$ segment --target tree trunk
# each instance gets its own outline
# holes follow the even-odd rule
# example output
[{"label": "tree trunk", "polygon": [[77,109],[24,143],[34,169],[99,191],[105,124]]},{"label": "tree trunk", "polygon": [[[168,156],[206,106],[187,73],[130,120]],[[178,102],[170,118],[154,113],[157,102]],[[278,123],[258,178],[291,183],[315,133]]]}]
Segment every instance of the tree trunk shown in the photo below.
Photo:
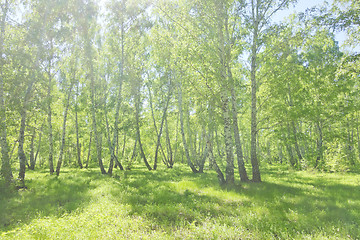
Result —
[{"label": "tree trunk", "polygon": [[291,140],[290,142],[291,136],[291,131],[290,126],[288,123],[287,125],[288,139],[287,137],[288,143],[287,141],[286,146],[289,156],[290,159],[289,160],[292,167],[297,168],[298,164],[298,163],[295,159],[294,157],[293,150],[290,144]]},{"label": "tree trunk", "polygon": [[13,160],[14,151],[15,153],[16,145],[18,144],[18,140],[16,140],[13,145],[9,156],[10,165],[14,164],[13,163],[12,158]]},{"label": "tree trunk", "polygon": [[291,166],[294,167],[296,166],[293,154],[293,151],[291,146],[288,142],[286,145],[286,147],[289,157],[289,161]]},{"label": "tree trunk", "polygon": [[257,182],[261,182],[261,179],[259,167],[257,156],[257,150],[256,146],[257,136],[257,84],[256,76],[257,60],[257,37],[258,31],[257,33],[257,28],[255,28],[254,33],[252,46],[251,67],[251,160],[253,176],[252,181]]},{"label": "tree trunk", "polygon": [[184,148],[187,161],[187,162],[193,173],[198,173],[198,171],[193,164],[190,157],[189,150],[186,140],[184,128],[183,110],[182,105],[182,90],[181,83],[179,83],[178,90],[178,105],[180,117],[180,123],[181,131],[183,146]]},{"label": "tree trunk", "polygon": [[[295,150],[297,154],[298,158],[297,164],[298,163],[296,167],[299,169],[302,158],[302,154],[301,154],[297,138],[297,131],[295,123],[294,119],[293,121],[292,119],[291,123],[293,135],[294,141]],[[293,107],[293,103],[292,98],[290,85],[288,82],[288,88],[289,102],[289,106],[292,107]]]},{"label": "tree trunk", "polygon": [[[115,157],[116,155],[118,159],[119,155],[118,152],[119,154],[119,134],[116,139],[116,141],[115,148],[116,146],[115,151]],[[118,164],[118,161],[115,161],[114,166],[115,170],[119,165]]]},{"label": "tree trunk", "polygon": [[36,135],[35,127],[34,126],[33,131],[31,136],[30,147],[30,154],[29,158],[30,162],[30,165],[28,165],[28,169],[33,170],[34,170],[35,164],[35,158],[34,154],[35,156],[34,149],[34,143]]},{"label": "tree trunk", "polygon": [[79,136],[79,132],[78,115],[78,101],[79,87],[79,81],[77,81],[76,90],[77,95],[76,98],[75,115],[75,120],[76,136],[76,140],[77,158],[77,162],[81,170],[83,167],[83,165],[81,159],[81,150]]},{"label": "tree trunk", "polygon": [[237,114],[237,110],[235,93],[234,88],[231,89],[232,101],[232,112],[234,131],[234,135],[236,150],[237,159],[238,165],[238,169],[241,181],[245,182],[249,181],[246,170],[244,161],[242,148],[239,133],[238,123]]},{"label": "tree trunk", "polygon": [[95,90],[96,86],[95,83],[95,79],[93,65],[93,60],[91,52],[92,52],[90,40],[87,35],[84,39],[87,39],[86,44],[86,49],[88,58],[89,74],[88,73],[90,80],[90,89],[91,109],[91,115],[92,119],[93,131],[94,136],[96,145],[96,150],[99,167],[101,171],[102,174],[106,174],[106,171],[103,164],[101,153],[102,149],[100,137],[97,128],[96,111],[97,113],[95,98]]},{"label": "tree trunk", "polygon": [[90,157],[91,153],[91,149],[92,137],[92,131],[90,131],[89,141],[89,145],[88,150],[87,159],[86,163],[85,168],[88,168],[89,164]]},{"label": "tree trunk", "polygon": [[164,165],[166,165],[169,169],[168,160],[168,159],[162,146],[162,144],[160,144],[160,149],[163,156],[163,161]]},{"label": "tree trunk", "polygon": [[208,137],[207,136],[205,148],[203,151],[203,155],[200,161],[199,168],[199,173],[203,173],[203,171],[206,159],[208,155],[209,147],[210,146],[206,143],[210,141]]},{"label": "tree trunk", "polygon": [[226,168],[225,172],[226,178],[226,183],[229,184],[233,184],[234,182],[234,168],[233,149],[233,145],[232,140],[233,142],[231,131],[231,124],[229,108],[228,103],[228,99],[222,92],[222,108],[223,112],[224,128],[225,145],[226,159]]},{"label": "tree trunk", "polygon": [[136,97],[136,101],[135,105],[136,111],[136,127],[137,139],[139,143],[139,147],[141,156],[145,164],[148,169],[148,170],[152,170],[152,169],[148,162],[144,152],[141,140],[140,129],[140,90],[139,90],[135,97]]},{"label": "tree trunk", "polygon": [[[183,114],[185,109],[185,120],[184,127],[186,131],[187,137],[187,144],[189,152],[190,159],[191,158],[196,158],[196,147],[194,150],[193,132],[191,128],[189,108],[188,104],[184,110],[183,108]],[[194,167],[196,167],[196,163],[194,160]]]},{"label": "tree trunk", "polygon": [[62,134],[62,140],[61,142],[59,156],[56,169],[56,175],[59,176],[62,163],[63,155],[65,144],[66,130],[66,126],[68,111],[70,105],[71,91],[72,93],[73,84],[74,84],[72,81],[69,87],[67,99],[66,103],[66,107],[64,113],[63,123]]},{"label": "tree trunk", "polygon": [[[120,166],[118,167],[122,170],[124,169],[117,156],[118,156],[115,152],[116,143],[118,142],[118,129],[119,117],[120,109],[122,101],[122,87],[124,76],[124,65],[125,61],[124,48],[125,33],[124,26],[124,21],[122,17],[121,22],[121,30],[120,28],[121,34],[121,57],[120,74],[120,78],[117,96],[117,98],[115,116],[114,129],[113,140],[110,147],[111,157],[109,166],[108,170],[108,174],[111,175],[113,170],[114,160],[115,162],[115,167]],[[124,5],[121,6],[124,7]]]},{"label": "tree trunk", "polygon": [[76,136],[76,141],[77,157],[77,162],[81,170],[83,167],[81,159],[81,149],[79,137],[79,133],[78,116],[77,111],[75,111],[75,120]]},{"label": "tree trunk", "polygon": [[[118,130],[117,132],[118,124],[118,119],[120,106],[119,109],[115,110],[117,111],[115,115],[115,124],[114,124],[116,129],[114,129],[114,137],[113,142],[111,142],[110,135],[110,131],[109,124],[107,116],[107,111],[105,107],[105,111],[106,128],[107,132],[107,138],[109,149],[111,156],[110,162],[108,170],[108,175],[112,175],[113,170],[114,166],[114,162],[115,162],[115,166],[119,166],[122,171],[123,169],[122,164],[119,162],[117,157],[115,153],[115,149],[117,141],[118,135]],[[120,105],[120,103],[117,104]]]},{"label": "tree trunk", "polygon": [[300,168],[300,166],[302,158],[303,158],[301,153],[300,150],[298,143],[297,137],[297,133],[295,123],[296,122],[292,121],[292,126],[294,137],[293,135],[294,139],[295,151],[296,151],[298,158],[298,162],[297,160],[298,166],[296,167]]},{"label": "tree trunk", "polygon": [[217,149],[219,157],[222,158],[224,154],[223,154],[222,150],[223,148],[220,144],[218,135],[217,131],[217,127],[216,126],[214,130],[215,132],[215,137]]},{"label": "tree trunk", "polygon": [[21,107],[20,114],[21,118],[19,136],[18,154],[20,167],[19,168],[19,174],[20,188],[24,188],[25,186],[25,181],[26,161],[26,156],[24,150],[25,133],[26,121],[28,105],[30,98],[33,85],[35,81],[35,78],[33,77],[34,79],[31,80],[27,88],[24,99],[22,109]]},{"label": "tree trunk", "polygon": [[[110,145],[110,149],[111,155],[110,164],[108,170],[108,174],[110,175],[112,174],[114,161],[116,161],[116,165],[120,167],[121,170],[123,170],[123,167],[115,154],[115,149],[116,143],[118,136],[118,130],[119,116],[121,103],[122,97],[122,93],[123,75],[123,67],[120,68],[121,73],[119,87],[117,97],[116,109],[115,116],[114,128],[113,141],[109,143]],[[123,41],[122,43],[122,65],[123,65],[124,58],[123,47]],[[110,141],[110,136],[109,139]]]},{"label": "tree trunk", "polygon": [[358,146],[357,144],[358,150],[358,161],[360,161],[360,139],[359,128],[358,123],[359,125],[358,120],[357,118],[357,128],[356,126],[357,134],[357,142]]},{"label": "tree trunk", "polygon": [[32,169],[36,168],[35,167],[36,162],[38,157],[39,151],[40,153],[41,142],[43,129],[43,125],[42,124],[41,129],[39,135],[39,137],[37,149],[34,159],[34,166],[31,166]]},{"label": "tree trunk", "polygon": [[124,134],[124,138],[122,152],[122,158],[124,158],[126,143],[126,131]]},{"label": "tree trunk", "polygon": [[267,142],[267,148],[268,162],[271,166],[272,163],[271,150],[271,144],[269,139]]},{"label": "tree trunk", "polygon": [[217,175],[220,185],[224,185],[226,182],[223,174],[221,170],[217,164],[217,163],[214,157],[211,143],[210,142],[206,143],[209,145],[208,150],[209,148],[209,152],[210,160],[208,161],[212,162],[213,167],[215,170],[217,174]]},{"label": "tree trunk", "polygon": [[251,84],[251,146],[250,155],[252,167],[252,182],[261,182],[261,177],[260,173],[258,160],[257,155],[257,133],[258,135],[257,128],[257,79],[256,75],[257,69],[258,40],[259,28],[260,17],[259,12],[259,2],[252,2],[252,16],[253,32],[251,50],[251,68],[250,72]]},{"label": "tree trunk", "polygon": [[323,163],[323,138],[322,129],[321,125],[319,121],[317,121],[316,124],[318,131],[319,137],[318,135],[317,148],[317,156],[315,166],[315,168],[321,168]]},{"label": "tree trunk", "polygon": [[137,143],[138,141],[136,137],[133,149],[133,152],[129,162],[127,166],[126,165],[126,170],[130,170],[131,168],[132,162],[133,164],[133,159],[135,158],[137,154],[136,155]]},{"label": "tree trunk", "polygon": [[282,146],[279,142],[278,147],[278,155],[280,164],[282,164],[283,160],[283,153]]},{"label": "tree trunk", "polygon": [[2,7],[3,13],[1,21],[0,44],[0,137],[1,157],[2,155],[1,162],[2,162],[1,169],[1,173],[5,180],[6,187],[10,185],[13,179],[12,171],[11,169],[9,153],[8,151],[9,149],[7,137],[6,114],[6,110],[4,92],[3,68],[4,63],[3,60],[3,46],[5,31],[5,23],[9,7],[8,0],[6,0]]},{"label": "tree trunk", "polygon": [[[118,134],[116,141],[116,152],[115,156],[116,156],[115,160],[115,164],[114,168],[120,167],[119,168],[121,169],[119,170],[124,170],[123,166],[122,165],[118,159],[119,153],[118,155],[119,151],[119,136]],[[126,141],[126,136],[124,133],[125,139]],[[123,160],[123,155],[125,154],[122,154],[122,158]]]},{"label": "tree trunk", "polygon": [[167,115],[165,118],[165,126],[166,140],[167,144],[165,145],[167,146],[168,158],[167,162],[168,164],[168,168],[172,168],[174,163],[173,158],[173,153],[171,145],[169,130],[168,126]]},{"label": "tree trunk", "polygon": [[25,187],[25,180],[26,162],[26,158],[24,150],[24,134],[26,123],[26,109],[24,105],[20,112],[21,118],[19,136],[18,155],[20,167],[19,170],[19,176],[20,186],[18,186],[22,188]]},{"label": "tree trunk", "polygon": [[353,122],[354,121],[353,119],[349,120],[347,119],[348,124],[347,125],[347,136],[348,134],[347,141],[347,152],[348,163],[353,166],[355,163],[353,155],[353,138],[354,132],[351,126],[349,121]]},{"label": "tree trunk", "polygon": [[52,77],[50,69],[51,69],[51,60],[49,60],[49,69],[47,73],[48,75],[48,89],[47,93],[48,109],[48,115],[47,119],[48,123],[48,135],[49,151],[49,155],[48,159],[50,175],[52,175],[54,172],[53,160],[54,146],[53,139],[52,120],[52,111],[51,106],[52,98],[51,94],[52,84]]},{"label": "tree trunk", "polygon": [[[111,134],[110,131],[108,119],[107,114],[107,110],[105,106],[104,108],[105,114],[106,132],[107,132],[106,136],[108,144],[108,146],[110,153],[110,161],[108,170],[107,174],[110,175],[112,175],[114,165],[115,153],[115,149],[113,149],[113,146],[111,142],[110,135]],[[105,101],[106,103],[106,98]]]},{"label": "tree trunk", "polygon": [[228,44],[230,44],[229,39],[226,31],[226,36],[224,36],[224,30],[227,31],[228,18],[225,5],[224,5],[223,1],[219,1],[218,10],[218,23],[219,45],[219,55],[220,63],[219,67],[220,79],[219,79],[222,84],[222,90],[220,94],[221,96],[222,112],[224,124],[224,135],[226,158],[226,168],[225,172],[227,184],[234,184],[234,168],[233,145],[231,119],[230,114],[228,93],[230,81],[230,77],[227,71],[229,67],[229,48]]},{"label": "tree trunk", "polygon": [[176,128],[175,132],[176,130],[175,137],[175,146],[172,163],[171,165],[173,166],[177,158],[175,157],[177,157],[178,149],[178,130],[179,118],[178,116],[176,123]]},{"label": "tree trunk", "polygon": [[153,169],[156,170],[157,168],[157,162],[158,154],[160,143],[163,127],[166,116],[169,103],[171,96],[171,88],[169,91],[165,107],[164,108],[162,116],[161,123],[159,131],[158,131],[154,114],[151,91],[149,86],[148,85],[149,96],[151,111],[154,125],[156,136],[157,134],[157,140],[155,153]]}]

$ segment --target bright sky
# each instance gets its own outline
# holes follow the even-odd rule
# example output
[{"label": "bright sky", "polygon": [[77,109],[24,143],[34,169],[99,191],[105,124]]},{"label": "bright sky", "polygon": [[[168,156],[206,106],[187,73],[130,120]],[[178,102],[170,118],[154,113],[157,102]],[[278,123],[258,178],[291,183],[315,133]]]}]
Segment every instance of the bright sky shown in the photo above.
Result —
[{"label": "bright sky", "polygon": [[[304,12],[306,9],[311,8],[317,6],[322,6],[326,4],[326,3],[330,5],[332,4],[333,0],[298,0],[295,6],[290,6],[290,8],[282,11],[279,11],[275,16],[274,14],[273,19],[275,22],[280,21],[289,16],[290,14]],[[347,37],[345,32],[339,32],[341,33],[336,33],[336,39],[339,43],[340,47],[343,44]],[[105,4],[108,0],[97,0],[102,8],[103,8]],[[360,46],[357,48],[352,50],[348,49],[346,50],[355,51],[360,51]],[[343,47],[342,50],[344,50]]]},{"label": "bright sky", "polygon": [[[273,17],[274,21],[280,21],[289,16],[290,14],[304,12],[306,9],[311,8],[317,6],[322,6],[328,3],[330,7],[333,1],[334,0],[298,0],[297,4],[293,8],[292,6],[288,9],[280,12]],[[335,35],[336,39],[339,43],[341,50],[345,50],[342,46],[347,37],[346,33],[344,32],[340,32]],[[352,51],[359,51],[360,47],[358,47],[354,49],[350,49],[346,48],[346,50]]]},{"label": "bright sky", "polygon": [[325,2],[329,3],[330,5],[332,2],[332,0],[324,1],[326,0],[298,0],[294,7],[292,4],[289,9],[284,10],[280,11],[274,16],[274,20],[276,21],[280,21],[282,20],[291,14],[296,13],[304,12],[306,9],[311,8],[315,6],[321,6],[325,4]]}]

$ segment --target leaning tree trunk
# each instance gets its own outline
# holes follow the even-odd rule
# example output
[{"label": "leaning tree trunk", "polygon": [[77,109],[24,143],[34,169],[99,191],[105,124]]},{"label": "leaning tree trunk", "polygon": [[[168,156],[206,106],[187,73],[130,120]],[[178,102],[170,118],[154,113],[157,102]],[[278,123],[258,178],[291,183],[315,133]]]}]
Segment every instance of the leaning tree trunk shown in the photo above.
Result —
[{"label": "leaning tree trunk", "polygon": [[19,143],[18,148],[19,166],[20,164],[19,170],[19,174],[20,188],[24,188],[25,186],[25,181],[26,161],[26,156],[24,150],[25,133],[26,123],[27,111],[30,98],[32,89],[34,82],[35,82],[35,77],[33,77],[34,79],[31,80],[27,88],[24,99],[22,109],[21,107],[20,113],[21,119],[20,124],[19,137],[18,141]]},{"label": "leaning tree trunk", "polygon": [[[111,142],[110,135],[111,134],[110,131],[109,122],[107,116],[107,111],[105,107],[105,118],[107,134],[107,138],[110,154],[111,155],[110,162],[108,170],[108,175],[112,175],[113,170],[114,166],[114,162],[115,162],[115,166],[119,166],[122,171],[123,169],[123,168],[120,162],[118,161],[117,156],[115,153],[115,149],[117,141],[118,136],[117,132],[118,118],[119,112],[116,113],[117,116],[115,120],[115,126],[116,126],[114,130],[114,137],[113,142]],[[119,111],[118,108],[117,111]]]},{"label": "leaning tree trunk", "polygon": [[[118,129],[119,117],[121,102],[122,91],[123,75],[123,69],[121,66],[121,78],[118,91],[117,98],[116,108],[115,117],[114,128],[113,141],[108,144],[110,144],[110,148],[111,156],[110,162],[108,170],[108,174],[111,175],[113,170],[114,165],[114,161],[116,162],[116,166],[119,166],[122,171],[123,169],[123,167],[115,154],[115,149],[118,136]],[[123,62],[123,58],[122,56],[122,60]],[[109,139],[110,141],[110,137],[109,135]],[[123,47],[123,42],[122,45]]]},{"label": "leaning tree trunk", "polygon": [[56,169],[56,175],[59,176],[62,163],[64,148],[65,144],[66,130],[66,125],[68,110],[70,105],[71,91],[72,93],[73,83],[74,85],[73,81],[70,85],[68,94],[67,99],[66,106],[64,114],[63,123],[62,135],[62,139],[60,149],[59,156]]},{"label": "leaning tree trunk", "polygon": [[91,115],[92,119],[93,131],[94,136],[96,145],[96,150],[99,167],[101,171],[102,175],[107,173],[104,167],[101,154],[102,149],[101,148],[101,142],[100,135],[97,129],[96,111],[95,88],[96,88],[95,81],[95,77],[94,75],[95,73],[93,65],[93,61],[91,51],[92,51],[90,41],[87,36],[85,39],[87,39],[86,43],[86,47],[88,59],[87,60],[88,62],[90,83],[90,89],[91,109]]},{"label": "leaning tree trunk", "polygon": [[210,159],[209,161],[212,162],[213,167],[217,174],[218,179],[221,185],[224,185],[226,182],[224,176],[215,159],[213,153],[212,146],[213,145],[209,142],[206,143],[210,146],[208,146]]},{"label": "leaning tree trunk", "polygon": [[5,24],[6,18],[8,11],[9,5],[8,0],[6,0],[2,7],[3,13],[1,21],[0,44],[0,139],[1,153],[2,157],[1,160],[2,164],[1,169],[1,173],[5,180],[7,187],[12,181],[13,177],[10,162],[9,151],[8,153],[9,148],[7,138],[6,114],[6,110],[4,98],[4,91],[3,68],[3,45],[5,30]]},{"label": "leaning tree trunk", "polygon": [[209,153],[209,145],[207,144],[210,140],[209,141],[209,137],[206,137],[206,139],[205,144],[206,142],[205,149],[203,151],[203,155],[200,161],[199,168],[199,173],[203,173],[204,168],[206,159]]},{"label": "leaning tree trunk", "polygon": [[120,79],[117,98],[116,107],[115,117],[114,128],[113,140],[112,145],[110,149],[111,153],[111,157],[109,166],[108,170],[108,174],[111,175],[113,170],[114,164],[114,160],[115,162],[115,167],[119,166],[120,170],[124,170],[123,166],[122,165],[118,159],[118,155],[119,154],[115,153],[115,148],[118,142],[118,130],[119,116],[120,108],[122,100],[122,87],[124,76],[124,65],[125,61],[124,46],[125,37],[124,20],[125,19],[121,18],[121,56],[120,75]]},{"label": "leaning tree trunk", "polygon": [[156,150],[155,148],[154,162],[153,169],[156,170],[157,168],[157,162],[158,154],[160,143],[162,130],[163,124],[163,117],[162,119],[160,127],[160,133],[157,128],[157,127],[154,113],[152,97],[151,90],[149,86],[146,87],[148,87],[149,97],[149,101],[151,112],[152,117],[155,131],[156,137],[157,135]]},{"label": "leaning tree trunk", "polygon": [[178,87],[178,105],[180,117],[180,123],[181,131],[183,146],[184,148],[187,161],[187,162],[193,173],[198,173],[198,171],[195,167],[191,160],[189,152],[189,149],[186,140],[184,128],[183,110],[182,105],[182,91],[181,82]]},{"label": "leaning tree trunk", "polygon": [[135,115],[136,119],[136,127],[137,139],[139,143],[139,147],[141,156],[145,164],[148,169],[148,170],[152,170],[152,169],[148,162],[144,152],[141,140],[140,129],[140,94],[140,90],[138,90],[138,91],[135,97],[136,97],[135,103],[136,113]]},{"label": "leaning tree trunk", "polygon": [[155,132],[157,136],[157,140],[155,152],[154,162],[153,169],[156,170],[157,168],[157,163],[158,153],[160,145],[161,135],[162,135],[163,127],[166,116],[169,103],[171,96],[171,88],[169,91],[167,98],[166,104],[163,111],[160,127],[159,131],[158,131],[155,118],[153,107],[151,91],[149,86],[148,85],[149,96],[151,111],[155,129]]}]

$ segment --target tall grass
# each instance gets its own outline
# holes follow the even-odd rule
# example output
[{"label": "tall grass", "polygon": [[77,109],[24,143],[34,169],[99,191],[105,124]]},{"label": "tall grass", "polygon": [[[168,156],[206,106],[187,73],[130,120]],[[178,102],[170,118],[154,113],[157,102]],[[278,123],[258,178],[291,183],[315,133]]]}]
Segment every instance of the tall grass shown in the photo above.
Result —
[{"label": "tall grass", "polygon": [[75,169],[64,169],[60,177],[50,176],[44,171],[27,172],[27,189],[16,192],[6,192],[2,188],[0,199],[0,239],[7,239],[360,239],[360,175],[355,173],[339,174],[332,174],[313,172],[297,172],[281,166],[273,166],[263,169],[263,184],[247,183],[225,188],[219,187],[215,173],[193,174],[184,166],[178,166],[173,169],[161,169],[149,172],[144,168],[138,166],[129,171],[116,171],[112,177],[101,175],[98,169],[79,170]]}]

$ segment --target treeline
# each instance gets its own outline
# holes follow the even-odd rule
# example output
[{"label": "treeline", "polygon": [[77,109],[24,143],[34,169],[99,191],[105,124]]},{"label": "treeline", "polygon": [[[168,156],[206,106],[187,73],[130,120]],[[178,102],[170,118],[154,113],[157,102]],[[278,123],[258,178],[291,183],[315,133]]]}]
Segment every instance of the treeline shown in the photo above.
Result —
[{"label": "treeline", "polygon": [[243,181],[261,182],[260,164],[286,163],[297,169],[313,168],[329,171],[347,171],[358,167],[360,155],[359,122],[359,54],[341,52],[335,37],[335,31],[348,31],[347,48],[356,47],[359,43],[359,20],[360,4],[356,1],[334,1],[334,5],[308,10],[279,23],[272,21],[273,16],[297,2],[288,0],[176,0],[172,1],[130,0],[109,0],[104,3],[90,0],[2,0],[1,4],[0,77],[1,175],[7,184],[13,183],[15,168],[19,173],[17,186],[25,187],[25,169],[48,168],[50,174],[60,174],[62,165],[85,167],[97,164],[102,174],[112,174],[114,168],[131,169],[134,162],[141,161],[150,170],[156,170],[160,163],[171,169],[175,163],[186,163],[195,174],[209,168],[215,170],[221,184],[232,184],[238,178]]}]

